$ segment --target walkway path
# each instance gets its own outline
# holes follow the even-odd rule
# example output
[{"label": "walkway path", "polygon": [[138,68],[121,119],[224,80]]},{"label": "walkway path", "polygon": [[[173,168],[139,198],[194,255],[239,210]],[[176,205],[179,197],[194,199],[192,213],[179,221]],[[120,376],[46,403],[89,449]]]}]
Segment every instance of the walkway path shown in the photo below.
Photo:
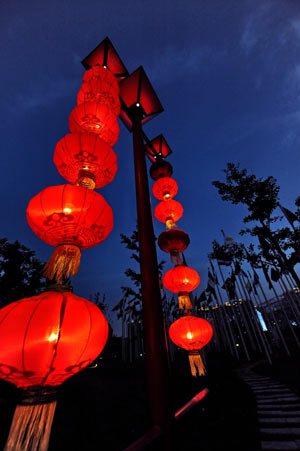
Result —
[{"label": "walkway path", "polygon": [[260,375],[251,370],[244,369],[238,372],[239,376],[249,385],[256,398],[257,410],[257,415],[261,440],[261,450],[275,451],[300,450],[300,397],[289,389],[287,386],[269,377]]}]

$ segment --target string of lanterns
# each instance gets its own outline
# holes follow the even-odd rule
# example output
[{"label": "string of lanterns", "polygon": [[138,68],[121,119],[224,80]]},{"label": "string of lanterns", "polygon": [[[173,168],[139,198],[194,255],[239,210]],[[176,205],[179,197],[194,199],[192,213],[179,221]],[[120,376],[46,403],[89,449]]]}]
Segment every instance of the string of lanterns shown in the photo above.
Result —
[{"label": "string of lanterns", "polygon": [[47,291],[37,296],[26,298],[10,304],[0,310],[0,332],[3,345],[0,350],[0,377],[21,389],[21,399],[15,410],[5,450],[47,450],[56,403],[57,386],[69,377],[88,366],[102,352],[108,337],[108,323],[99,308],[91,302],[75,295],[61,282],[67,277],[76,275],[80,262],[81,250],[97,245],[107,237],[113,226],[113,211],[102,196],[93,189],[105,186],[112,181],[117,171],[117,158],[111,146],[117,141],[119,133],[117,116],[120,112],[119,89],[116,77],[107,67],[95,66],[85,72],[77,98],[77,104],[69,116],[69,133],[56,144],[53,161],[59,172],[70,184],[47,187],[30,200],[26,212],[28,223],[36,235],[45,242],[56,248],[44,269],[45,277],[58,282]]},{"label": "string of lanterns", "polygon": [[194,269],[183,264],[180,254],[186,250],[190,243],[189,237],[187,233],[177,227],[176,223],[182,216],[183,212],[183,208],[181,204],[172,198],[177,194],[178,188],[176,181],[171,177],[173,169],[171,164],[162,159],[157,159],[152,165],[150,169],[150,176],[155,181],[152,188],[153,196],[162,201],[155,207],[154,214],[157,219],[166,224],[166,230],[159,235],[158,240],[158,245],[162,251],[169,253],[171,261],[175,266],[167,271],[164,276],[162,281],[166,289],[178,295],[178,308],[183,311],[183,316],[176,320],[169,328],[169,335],[171,340],[178,346],[188,351],[191,372],[193,376],[204,375],[205,371],[204,365],[199,351],[210,341],[213,335],[213,329],[209,322],[203,319],[192,315],[193,306],[189,294],[198,287],[200,280],[199,274]]}]

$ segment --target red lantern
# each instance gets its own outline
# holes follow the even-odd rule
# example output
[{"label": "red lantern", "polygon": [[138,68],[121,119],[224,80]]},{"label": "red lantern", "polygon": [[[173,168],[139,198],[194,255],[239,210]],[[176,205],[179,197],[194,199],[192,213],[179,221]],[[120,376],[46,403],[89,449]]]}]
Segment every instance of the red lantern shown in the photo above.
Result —
[{"label": "red lantern", "polygon": [[119,87],[116,78],[110,71],[101,66],[96,66],[84,72],[83,83],[77,95],[77,104],[81,104],[85,101],[95,100],[110,106],[115,115],[120,115]]},{"label": "red lantern", "polygon": [[200,282],[200,278],[197,272],[193,269],[187,266],[178,265],[166,272],[163,278],[163,283],[166,288],[170,291],[176,293],[188,293],[194,290],[198,286]]},{"label": "red lantern", "polygon": [[118,139],[119,133],[119,127],[116,115],[111,110],[110,106],[96,101],[91,101],[89,102],[84,102],[73,109],[69,117],[69,128],[71,133],[75,132],[92,133],[97,135],[105,141],[108,145],[113,146]]},{"label": "red lantern", "polygon": [[169,228],[176,227],[176,226],[175,222],[182,217],[183,212],[183,208],[181,204],[177,201],[176,201],[172,199],[170,200],[163,201],[158,204],[155,209],[155,216],[159,221],[164,222],[165,222],[167,227]]},{"label": "red lantern", "polygon": [[73,184],[81,184],[82,179],[86,178],[93,182],[89,187],[101,188],[112,181],[117,171],[117,156],[110,146],[98,136],[92,134],[80,133],[72,133],[67,135],[56,144],[53,161],[57,168],[59,173],[68,181]]},{"label": "red lantern", "polygon": [[189,351],[189,358],[192,375],[196,376],[198,371],[199,376],[205,374],[204,366],[200,355],[198,351],[206,345],[211,339],[213,335],[213,329],[209,322],[203,319],[191,315],[187,315],[180,318],[170,325],[169,334],[171,340],[178,346],[188,351]]},{"label": "red lantern", "polygon": [[164,160],[159,160],[161,161],[157,161],[151,165],[149,172],[151,177],[153,180],[157,180],[162,177],[169,177],[172,175],[173,171],[172,165],[168,162]]},{"label": "red lantern", "polygon": [[55,393],[55,387],[61,384],[68,378],[89,365],[102,352],[108,337],[108,323],[99,308],[91,302],[71,293],[46,292],[37,296],[26,298],[3,307],[0,311],[0,332],[2,345],[0,349],[0,377],[22,389],[23,400],[21,404],[17,406],[5,449],[36,449],[47,450],[52,422],[56,406]]},{"label": "red lantern", "polygon": [[112,230],[113,224],[113,214],[111,208],[100,194],[87,188],[71,185],[61,185],[46,188],[30,200],[26,213],[29,225],[39,238],[56,248],[45,268],[45,276],[51,280],[56,273],[56,280],[60,281],[63,276],[75,275],[79,267],[81,254],[80,250],[95,246],[104,240]]},{"label": "red lantern", "polygon": [[158,238],[158,247],[165,252],[169,253],[171,257],[171,262],[172,260],[173,264],[176,260],[178,264],[182,263],[178,254],[181,253],[189,246],[190,240],[188,234],[182,230],[173,228],[174,229],[167,230],[161,233]]},{"label": "red lantern", "polygon": [[177,194],[178,188],[177,184],[175,180],[169,177],[161,177],[163,178],[159,178],[153,185],[153,189],[152,187],[153,194],[157,199],[162,200],[166,200],[171,199]]}]

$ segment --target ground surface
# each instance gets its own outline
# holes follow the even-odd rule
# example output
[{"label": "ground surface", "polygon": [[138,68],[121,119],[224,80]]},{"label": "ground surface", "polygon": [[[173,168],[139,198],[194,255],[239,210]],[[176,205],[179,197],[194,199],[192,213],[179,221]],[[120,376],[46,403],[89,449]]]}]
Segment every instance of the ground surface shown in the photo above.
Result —
[{"label": "ground surface", "polygon": [[[123,363],[115,358],[101,361],[97,368],[85,370],[64,383],[59,392],[57,407],[52,428],[49,451],[67,450],[78,451],[91,451],[95,450],[116,451],[123,450],[148,430],[149,424],[146,384],[143,361],[133,364]],[[256,409],[254,396],[248,386],[238,378],[234,371],[235,365],[230,364],[226,357],[218,355],[211,355],[207,357],[207,376],[195,379],[189,373],[188,360],[184,358],[172,366],[172,386],[175,410],[179,408],[204,387],[210,388],[208,396],[176,423],[175,432],[175,450],[191,450],[214,451],[218,450],[255,451],[260,449],[257,428]],[[0,381],[1,424],[0,445],[2,450],[5,443],[17,398],[17,390],[10,384]],[[160,450],[159,443],[149,449]]]}]

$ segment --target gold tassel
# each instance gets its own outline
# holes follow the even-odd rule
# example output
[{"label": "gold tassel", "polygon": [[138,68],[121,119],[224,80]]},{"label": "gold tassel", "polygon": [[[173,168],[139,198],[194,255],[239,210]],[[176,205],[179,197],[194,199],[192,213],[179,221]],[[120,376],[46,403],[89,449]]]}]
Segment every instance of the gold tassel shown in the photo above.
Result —
[{"label": "gold tassel", "polygon": [[80,186],[91,189],[93,190],[95,187],[95,181],[88,177],[83,177],[78,178],[75,184],[77,185],[75,186]]},{"label": "gold tassel", "polygon": [[166,227],[167,229],[171,229],[177,227],[177,226],[172,218],[170,218],[166,220]]},{"label": "gold tassel", "polygon": [[81,170],[83,171],[79,171],[78,178],[75,184],[78,186],[80,186],[88,188],[93,190],[95,187],[95,178],[94,174],[86,171]]},{"label": "gold tassel", "polygon": [[67,278],[71,275],[74,276],[77,274],[79,268],[81,256],[81,251],[77,246],[69,244],[64,244],[56,247],[55,251],[54,251],[49,260],[45,265],[43,273],[46,278],[52,280],[54,277],[57,282],[60,282],[64,276]]},{"label": "gold tassel", "polygon": [[48,448],[52,424],[56,406],[56,401],[47,404],[25,405],[17,405],[12,422],[7,441],[5,446],[4,451],[47,451]]},{"label": "gold tassel", "polygon": [[205,375],[205,369],[200,353],[197,351],[190,351],[189,354],[189,359],[191,371],[191,373],[194,377]]},{"label": "gold tassel", "polygon": [[179,309],[182,310],[186,311],[192,309],[193,307],[189,296],[186,292],[185,294],[179,294],[178,297]]}]

